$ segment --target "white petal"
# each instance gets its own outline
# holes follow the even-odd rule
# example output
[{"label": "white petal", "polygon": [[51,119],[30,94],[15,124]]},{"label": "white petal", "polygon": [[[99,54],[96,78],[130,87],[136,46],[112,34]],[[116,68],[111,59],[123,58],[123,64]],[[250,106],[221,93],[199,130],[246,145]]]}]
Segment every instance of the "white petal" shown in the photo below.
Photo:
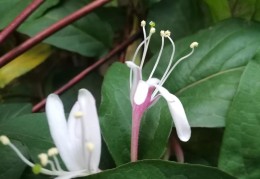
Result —
[{"label": "white petal", "polygon": [[139,105],[143,104],[145,100],[147,97],[149,89],[150,86],[144,81],[140,80],[137,86],[134,96],[134,103],[138,105]]},{"label": "white petal", "polygon": [[73,162],[73,158],[69,154],[70,152],[68,146],[69,141],[68,140],[68,134],[66,118],[65,117],[63,105],[59,97],[55,94],[51,94],[47,97],[46,106],[46,113],[48,121],[50,132],[54,142],[64,162],[64,163],[68,164],[72,162]]},{"label": "white petal", "polygon": [[183,106],[181,102],[177,97],[172,94],[168,92],[168,90],[162,87],[158,87],[160,88],[157,88],[161,94],[166,100],[167,101],[170,112],[174,121],[175,126],[176,128],[177,134],[180,139],[180,140],[185,141],[185,142],[189,140],[191,136],[191,129],[187,119],[186,114],[184,110]]},{"label": "white petal", "polygon": [[90,171],[98,171],[99,161],[100,163],[101,149],[101,135],[100,130],[99,121],[96,108],[95,100],[91,93],[87,90],[86,89],[83,89],[79,90],[78,100],[80,107],[83,112],[83,126],[84,140],[85,144],[88,143],[92,143],[94,148],[93,147],[93,151],[89,152],[85,146],[85,158],[87,162],[86,165],[90,164],[89,165],[87,169],[90,169]]},{"label": "white petal", "polygon": [[155,86],[159,84],[160,80],[156,78],[151,78],[146,81],[150,86]]},{"label": "white petal", "polygon": [[81,171],[83,170],[79,171],[69,172],[67,174],[58,176],[59,177],[55,177],[55,179],[70,179],[78,177],[86,176],[89,175],[85,172],[87,171]]},{"label": "white petal", "polygon": [[131,87],[130,97],[132,103],[133,101],[134,95],[137,87],[140,80],[142,80],[142,73],[140,67],[136,65],[136,64],[131,61],[126,61],[125,64],[126,62],[127,66],[133,70],[132,89]]},{"label": "white petal", "polygon": [[[69,115],[68,124],[68,135],[70,154],[74,159],[74,161],[70,164],[65,163],[65,164],[69,170],[72,171],[80,170],[85,169],[84,156],[83,148],[84,146],[84,142],[83,144],[84,138],[82,128],[82,122],[83,118],[79,116],[77,116],[81,111],[80,107],[78,102],[76,102],[73,107]],[[67,166],[68,164],[70,167]]]},{"label": "white petal", "polygon": [[162,96],[169,102],[173,102],[175,98],[174,99],[174,95],[170,93],[167,89],[161,86],[156,85],[156,87]]}]

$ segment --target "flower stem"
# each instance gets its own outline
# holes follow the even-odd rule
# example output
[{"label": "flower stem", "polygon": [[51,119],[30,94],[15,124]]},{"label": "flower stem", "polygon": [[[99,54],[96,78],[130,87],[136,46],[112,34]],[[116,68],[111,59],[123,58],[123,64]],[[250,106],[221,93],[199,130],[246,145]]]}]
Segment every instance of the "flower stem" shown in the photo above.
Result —
[{"label": "flower stem", "polygon": [[143,112],[138,110],[138,107],[136,106],[133,107],[132,116],[132,125],[131,142],[131,162],[134,162],[138,160],[138,145],[139,137],[140,125]]},{"label": "flower stem", "polygon": [[0,34],[0,44],[4,42],[7,37],[14,31],[37,9],[44,1],[45,0],[34,0],[16,17]]},{"label": "flower stem", "polygon": [[85,15],[91,12],[95,9],[109,2],[111,0],[95,0],[90,3],[77,11],[69,15],[52,25],[46,29],[40,32],[33,37],[29,39],[0,58],[0,67],[1,67],[16,57],[20,55],[31,48],[39,43],[56,32],[68,25],[79,19]]},{"label": "flower stem", "polygon": [[[96,68],[101,65],[109,59],[126,48],[127,46],[133,42],[139,37],[140,33],[140,30],[139,32],[135,34],[126,40],[122,43],[118,45],[105,56],[100,59],[96,62],[84,70],[74,77],[64,85],[58,89],[53,93],[57,94],[60,94],[64,92],[77,83],[89,73]],[[42,108],[43,108],[46,102],[46,98],[44,99],[35,105],[33,107],[32,112],[37,112]]]}]

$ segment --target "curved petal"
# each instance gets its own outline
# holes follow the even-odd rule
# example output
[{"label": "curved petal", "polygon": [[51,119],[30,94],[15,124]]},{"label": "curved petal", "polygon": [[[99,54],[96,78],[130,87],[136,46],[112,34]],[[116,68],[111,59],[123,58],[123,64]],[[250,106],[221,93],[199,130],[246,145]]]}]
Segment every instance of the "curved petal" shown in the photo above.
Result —
[{"label": "curved petal", "polygon": [[137,86],[134,96],[133,100],[134,104],[139,105],[143,104],[145,101],[147,97],[149,90],[149,84],[148,84],[144,81],[140,80]]},{"label": "curved petal", "polygon": [[55,177],[55,179],[70,179],[78,177],[80,177],[90,175],[84,170],[85,171],[80,170],[82,171],[75,171],[66,173],[68,174],[57,176],[59,177]]},{"label": "curved petal", "polygon": [[184,110],[183,106],[181,102],[177,97],[172,94],[168,92],[168,90],[162,87],[157,87],[157,88],[161,94],[166,100],[168,104],[169,109],[174,122],[179,139],[185,142],[189,140],[191,136],[191,129],[187,119],[186,114]]},{"label": "curved petal", "polygon": [[130,93],[130,98],[132,103],[133,103],[134,97],[134,95],[136,91],[139,81],[142,80],[142,73],[140,67],[136,65],[136,64],[131,61],[126,61],[125,64],[126,62],[127,66],[133,70],[133,74],[132,85]]},{"label": "curved petal", "polygon": [[69,155],[70,151],[68,147],[68,142],[69,144],[68,138],[68,134],[66,118],[65,117],[63,105],[59,97],[55,94],[51,94],[47,97],[46,106],[46,113],[48,121],[50,132],[53,140],[64,162],[70,171],[70,164],[73,163],[73,156]]},{"label": "curved petal", "polygon": [[[71,171],[76,171],[85,169],[84,158],[81,156],[84,156],[83,148],[84,142],[83,144],[84,137],[83,139],[82,122],[83,118],[81,116],[82,114],[79,103],[77,101],[72,108],[72,109],[69,115],[68,124],[68,132],[69,146],[70,151],[69,155],[71,155],[74,159],[73,164],[70,165],[70,167],[67,167]],[[66,166],[69,165],[65,163]]]},{"label": "curved petal", "polygon": [[[99,170],[98,168],[100,160],[101,152],[101,135],[100,130],[99,121],[96,108],[95,100],[91,93],[87,90],[85,89],[81,89],[80,91],[79,89],[78,99],[78,103],[79,101],[80,108],[83,112],[83,121],[82,128],[83,126],[84,144],[85,158],[87,169],[89,169],[89,172],[95,172]],[[87,148],[86,144],[91,144],[93,148],[89,149]]]}]

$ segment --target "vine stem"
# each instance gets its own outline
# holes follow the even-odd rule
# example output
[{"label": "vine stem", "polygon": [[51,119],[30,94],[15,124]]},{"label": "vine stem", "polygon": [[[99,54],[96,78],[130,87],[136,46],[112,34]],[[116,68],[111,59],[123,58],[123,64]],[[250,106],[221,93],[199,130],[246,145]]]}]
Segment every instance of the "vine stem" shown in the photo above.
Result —
[{"label": "vine stem", "polygon": [[1,67],[6,64],[10,61],[23,53],[39,43],[56,32],[68,25],[81,18],[85,15],[91,12],[95,9],[109,2],[111,0],[95,0],[82,8],[73,13],[69,15],[52,25],[46,29],[40,32],[33,37],[29,39],[0,58],[0,67]]},{"label": "vine stem", "polygon": [[5,28],[4,28],[0,34],[0,44],[4,42],[9,35],[19,27],[34,11],[38,9],[38,7],[45,1],[43,0],[33,0],[16,18]]},{"label": "vine stem", "polygon": [[[135,34],[126,40],[122,43],[118,45],[105,56],[100,59],[96,62],[88,67],[84,70],[74,77],[64,85],[52,93],[58,94],[61,94],[77,83],[82,79],[89,73],[96,68],[101,65],[109,59],[118,53],[122,51],[129,45],[133,42],[140,36],[141,32],[140,30],[139,32]],[[44,106],[46,102],[46,98],[44,99],[32,107],[32,112],[37,112],[44,107]]]}]

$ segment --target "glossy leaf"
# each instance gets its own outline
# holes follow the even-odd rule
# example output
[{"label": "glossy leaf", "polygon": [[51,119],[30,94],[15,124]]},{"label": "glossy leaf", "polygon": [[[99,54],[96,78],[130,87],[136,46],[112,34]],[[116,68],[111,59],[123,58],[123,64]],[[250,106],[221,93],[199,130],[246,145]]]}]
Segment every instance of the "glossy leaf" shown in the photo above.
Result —
[{"label": "glossy leaf", "polygon": [[[60,48],[74,52],[78,53],[85,56],[99,57],[105,54],[112,43],[113,35],[111,26],[107,23],[101,20],[95,13],[91,13],[72,24],[69,25],[63,29],[53,35],[44,41],[45,42]],[[61,4],[50,10],[45,14],[37,19],[26,22],[19,28],[19,32],[32,36],[53,24],[59,20],[81,8],[87,4],[81,1],[77,1],[63,0]]]},{"label": "glossy leaf", "polygon": [[259,113],[260,105],[260,85],[259,81],[260,71],[260,52],[258,49],[258,54],[250,61],[245,70],[242,76],[236,93],[227,116],[227,123],[220,157],[219,162],[219,167],[224,170],[242,179],[252,178],[253,179],[260,178],[259,164],[260,156],[260,143],[259,139],[260,135],[260,122],[260,111]]},{"label": "glossy leaf", "polygon": [[106,171],[93,175],[86,177],[88,179],[96,179],[96,178],[100,179],[107,178],[119,179],[126,178],[124,179],[140,178],[159,179],[157,178],[164,179],[172,178],[179,179],[187,178],[190,179],[200,179],[204,178],[219,179],[233,179],[235,178],[215,168],[202,166],[201,165],[179,164],[177,163],[158,160],[144,160],[146,161],[141,161],[127,164],[111,170]]},{"label": "glossy leaf", "polygon": [[18,77],[28,72],[36,67],[46,60],[51,54],[52,51],[50,46],[45,44],[39,44],[28,51],[19,56],[12,61],[1,68],[0,69],[0,88],[3,88],[13,80]]},{"label": "glossy leaf", "polygon": [[[10,147],[2,145],[2,143],[0,143],[0,154],[1,158],[0,163],[0,178],[13,179],[20,179],[22,173],[26,166],[22,161],[18,159],[17,155],[10,149]],[[14,141],[12,141],[27,158],[28,156],[28,154],[25,146],[23,146],[20,142]]]},{"label": "glossy leaf", "polygon": [[46,116],[45,114],[27,114],[29,115],[25,115],[14,118],[12,118],[1,123],[0,128],[0,134],[5,135],[14,140],[15,140],[19,141],[27,146],[29,152],[28,152],[30,156],[34,161],[38,161],[37,157],[39,153],[46,152],[49,148],[54,146],[53,142],[52,141],[48,127]]},{"label": "glossy leaf", "polygon": [[208,6],[210,10],[211,14],[212,17],[214,22],[217,22],[231,17],[231,12],[228,2],[228,0],[204,0],[204,1]]},{"label": "glossy leaf", "polygon": [[148,22],[153,21],[156,23],[157,34],[155,34],[151,42],[150,49],[153,53],[157,52],[161,42],[161,38],[159,34],[160,30],[170,30],[174,39],[179,39],[182,37],[192,34],[202,27],[204,27],[205,21],[202,17],[202,11],[200,7],[199,2],[195,0],[163,0],[151,7],[148,14],[147,20]]},{"label": "glossy leaf", "polygon": [[0,123],[2,123],[2,122],[10,119],[13,118],[26,114],[31,113],[31,110],[32,106],[28,103],[5,103],[0,105]]},{"label": "glossy leaf", "polygon": [[[0,16],[0,29],[2,29],[8,25],[13,20],[33,1],[31,0],[1,0],[0,3],[0,14],[2,14],[2,16]],[[28,17],[28,20],[37,18],[44,14],[48,9],[58,4],[60,0],[45,0],[45,2],[39,6],[39,8],[32,14]]]}]

